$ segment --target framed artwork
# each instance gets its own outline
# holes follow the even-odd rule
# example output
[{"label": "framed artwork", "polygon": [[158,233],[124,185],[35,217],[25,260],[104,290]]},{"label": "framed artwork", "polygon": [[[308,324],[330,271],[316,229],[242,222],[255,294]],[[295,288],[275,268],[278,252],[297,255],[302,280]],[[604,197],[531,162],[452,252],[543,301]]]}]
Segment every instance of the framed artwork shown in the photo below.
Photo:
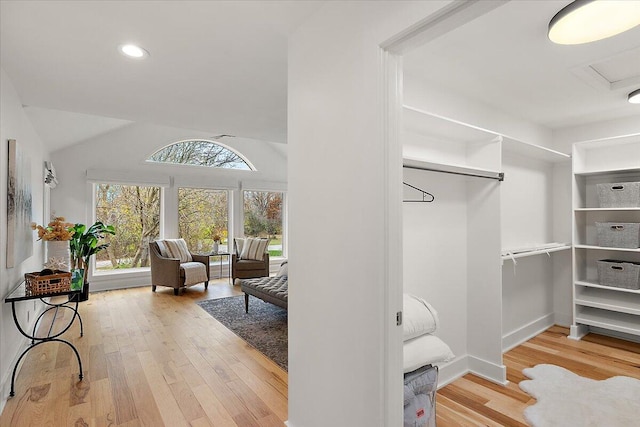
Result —
[{"label": "framed artwork", "polygon": [[31,164],[30,160],[20,148],[16,141],[12,139],[8,141],[8,165],[7,220],[7,254],[6,267],[11,269],[33,255],[33,232],[31,228],[32,218]]}]

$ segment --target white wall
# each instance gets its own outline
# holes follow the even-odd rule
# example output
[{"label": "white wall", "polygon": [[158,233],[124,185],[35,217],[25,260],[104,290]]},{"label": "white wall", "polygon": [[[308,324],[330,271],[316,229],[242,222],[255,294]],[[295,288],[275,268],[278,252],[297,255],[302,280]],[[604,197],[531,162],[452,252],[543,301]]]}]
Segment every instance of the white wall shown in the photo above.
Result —
[{"label": "white wall", "polygon": [[[467,210],[468,206],[467,193],[467,178],[433,172],[404,169],[404,181],[432,193],[436,199],[431,203],[403,203],[403,276],[404,292],[420,296],[432,304],[439,314],[440,326],[436,334],[448,344],[459,360],[467,355],[467,320],[468,316],[467,301]],[[416,191],[405,187],[404,195],[406,199],[417,198]],[[440,381],[445,381],[446,373],[442,372]]]},{"label": "white wall", "polygon": [[[44,181],[43,164],[48,155],[40,139],[29,122],[24,112],[20,98],[4,70],[0,69],[0,159],[0,229],[0,295],[1,299],[0,308],[0,412],[4,406],[9,391],[13,366],[19,354],[27,343],[23,336],[19,334],[14,324],[10,304],[5,304],[4,299],[14,287],[22,281],[26,272],[38,271],[42,270],[44,245],[40,242],[36,242],[36,236],[34,232],[34,246],[33,255],[22,263],[10,269],[6,269],[7,241],[7,195],[8,139],[15,139],[22,149],[31,158],[33,220],[41,224],[49,219],[43,218],[43,185]],[[32,322],[42,305],[33,301],[17,302],[17,316],[23,326],[27,325],[27,317]]]},{"label": "white wall", "polygon": [[[233,205],[230,221],[231,233],[236,236],[242,234],[242,200],[239,194],[242,189],[286,191],[287,169],[286,145],[241,138],[225,138],[219,142],[236,150],[250,161],[257,171],[231,170],[179,165],[153,164],[145,161],[149,156],[162,147],[181,140],[202,138],[207,140],[212,136],[202,132],[141,123],[135,123],[52,153],[52,160],[58,174],[59,184],[51,193],[51,210],[57,214],[65,216],[70,222],[93,223],[92,202],[92,186],[89,181],[115,182],[152,185],[159,182],[170,183],[164,189],[163,217],[164,237],[173,238],[178,237],[177,196],[178,187],[223,188],[233,190],[230,201]],[[91,275],[90,280],[92,291],[134,286],[149,285],[150,272],[119,272],[114,275]]]},{"label": "white wall", "polygon": [[[522,118],[515,117],[507,112],[500,111],[492,107],[467,98],[451,89],[442,87],[438,82],[426,81],[408,71],[405,71],[404,90],[404,104],[414,107],[486,129],[514,139],[544,146],[551,147],[553,143],[551,130]],[[570,149],[565,153],[571,153]]]},{"label": "white wall", "polygon": [[[570,201],[570,177],[559,173],[555,164],[511,153],[505,153],[503,157],[503,168],[506,178],[502,185],[502,196],[501,211],[503,226],[503,249],[510,249],[538,245],[551,242],[570,243],[571,212],[567,205]],[[555,310],[559,309],[565,313],[571,310],[571,302],[562,297],[571,292],[571,278],[560,270],[556,259],[563,259],[569,251],[548,255],[540,255],[517,259],[515,266],[512,260],[505,260],[502,273],[503,289],[503,330],[505,351],[554,323],[556,319]],[[566,161],[560,165],[570,167],[570,161]]]},{"label": "white wall", "polygon": [[636,134],[640,134],[640,112],[633,116],[625,118],[600,122],[568,128],[558,129],[553,132],[553,140],[555,149],[567,153],[571,153],[573,143],[577,142],[595,140]]},{"label": "white wall", "polygon": [[[383,246],[387,229],[396,236],[403,232],[399,225],[385,222],[386,148],[383,141],[382,82],[380,44],[447,3],[434,2],[328,2],[291,36],[289,48],[289,98],[288,102],[290,274],[289,347],[289,427],[303,427],[400,425],[402,412],[402,377],[400,369],[393,384],[385,384],[385,328],[396,321],[393,315],[386,319],[386,252]],[[401,301],[401,290],[396,283],[391,298]],[[393,400],[385,400],[385,392],[388,387],[394,390]],[[326,250],[326,240],[336,243],[334,250]],[[388,409],[393,413],[393,422],[386,422]]]},{"label": "white wall", "polygon": [[280,151],[271,147],[270,143],[240,138],[225,139],[220,142],[237,150],[251,161],[256,168],[257,172],[247,171],[219,170],[211,168],[147,163],[145,160],[158,149],[175,142],[186,139],[203,138],[208,139],[212,135],[201,132],[149,124],[136,123],[81,143],[52,153],[51,157],[59,176],[59,184],[52,192],[51,207],[56,213],[67,216],[69,220],[76,222],[91,222],[90,211],[91,201],[88,197],[86,171],[93,170],[112,172],[114,178],[129,179],[142,181],[172,177],[186,185],[220,185],[224,187],[237,186],[240,181],[245,182],[245,187],[262,185],[263,181],[287,183],[286,157]]}]

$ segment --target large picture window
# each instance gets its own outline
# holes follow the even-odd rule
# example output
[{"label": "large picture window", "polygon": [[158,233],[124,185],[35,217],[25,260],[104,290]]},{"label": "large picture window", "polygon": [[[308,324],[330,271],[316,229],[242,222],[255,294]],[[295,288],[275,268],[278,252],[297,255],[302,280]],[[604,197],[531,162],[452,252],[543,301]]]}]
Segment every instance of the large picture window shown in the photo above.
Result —
[{"label": "large picture window", "polygon": [[96,256],[96,271],[105,271],[119,269],[129,269],[149,267],[149,243],[159,237],[160,229],[160,199],[161,191],[160,187],[111,184],[96,184],[96,220],[115,227],[116,232],[114,236],[107,235],[105,239],[110,245],[106,250],[99,252]]},{"label": "large picture window", "polygon": [[283,256],[285,252],[283,241],[284,220],[283,209],[284,193],[280,192],[254,191],[244,191],[244,235],[254,237],[267,237],[271,239],[268,250],[270,256]]},{"label": "large picture window", "polygon": [[208,253],[212,251],[215,236],[220,237],[221,241],[218,250],[227,253],[228,245],[228,192],[224,190],[218,190],[194,188],[178,188],[179,235],[186,241],[191,252]]}]

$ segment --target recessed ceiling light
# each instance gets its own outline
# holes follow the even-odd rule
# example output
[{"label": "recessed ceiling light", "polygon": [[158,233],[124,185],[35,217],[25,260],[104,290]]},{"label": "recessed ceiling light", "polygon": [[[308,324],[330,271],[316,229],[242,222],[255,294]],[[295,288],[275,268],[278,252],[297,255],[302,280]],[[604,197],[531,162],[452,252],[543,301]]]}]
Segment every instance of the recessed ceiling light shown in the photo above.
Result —
[{"label": "recessed ceiling light", "polygon": [[548,36],[551,41],[558,44],[571,45],[587,43],[607,38],[628,30],[640,24],[640,1],[624,0],[575,0],[557,13],[552,19],[549,24]]},{"label": "recessed ceiling light", "polygon": [[123,44],[118,46],[118,50],[124,55],[131,58],[140,59],[149,56],[149,52],[142,48],[136,45],[132,44]]},{"label": "recessed ceiling light", "polygon": [[634,91],[628,94],[628,102],[635,104],[640,104],[640,89],[638,89]]}]

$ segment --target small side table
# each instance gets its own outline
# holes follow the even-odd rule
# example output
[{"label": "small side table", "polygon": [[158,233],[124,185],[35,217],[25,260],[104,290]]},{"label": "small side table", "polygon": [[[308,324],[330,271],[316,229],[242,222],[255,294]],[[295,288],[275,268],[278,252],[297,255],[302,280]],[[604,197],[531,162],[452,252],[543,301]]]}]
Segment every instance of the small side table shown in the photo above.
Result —
[{"label": "small side table", "polygon": [[231,254],[227,252],[220,252],[216,253],[209,253],[208,255],[211,257],[218,256],[220,257],[219,262],[220,260],[220,277],[222,278],[223,257],[227,257],[228,261],[228,276],[229,284],[231,284]]},{"label": "small side table", "polygon": [[[76,301],[70,301],[72,295],[81,294],[81,290],[71,290],[49,294],[27,295],[24,281],[5,298],[5,303],[11,303],[13,318],[15,324],[18,330],[22,335],[31,340],[31,345],[24,350],[16,362],[13,370],[11,384],[10,397],[15,396],[14,389],[16,372],[22,358],[26,355],[28,351],[41,344],[49,342],[60,342],[69,346],[75,352],[79,367],[79,379],[82,380],[83,376],[82,364],[80,356],[74,345],[68,341],[58,338],[68,330],[72,325],[76,318],[80,321],[80,336],[83,337],[83,326],[81,317],[77,310],[78,306],[77,298],[72,298]],[[44,310],[37,319],[34,325],[32,335],[24,331],[17,318],[16,311],[16,302],[35,299],[39,299],[49,307]],[[55,322],[58,312],[61,308],[70,310],[74,313],[68,324],[59,332],[52,335],[53,326]],[[44,315],[52,310],[55,310],[53,317],[46,336],[42,337],[36,337],[36,331],[37,327]],[[44,298],[55,297],[60,296],[70,296],[59,303],[44,302]]]}]

